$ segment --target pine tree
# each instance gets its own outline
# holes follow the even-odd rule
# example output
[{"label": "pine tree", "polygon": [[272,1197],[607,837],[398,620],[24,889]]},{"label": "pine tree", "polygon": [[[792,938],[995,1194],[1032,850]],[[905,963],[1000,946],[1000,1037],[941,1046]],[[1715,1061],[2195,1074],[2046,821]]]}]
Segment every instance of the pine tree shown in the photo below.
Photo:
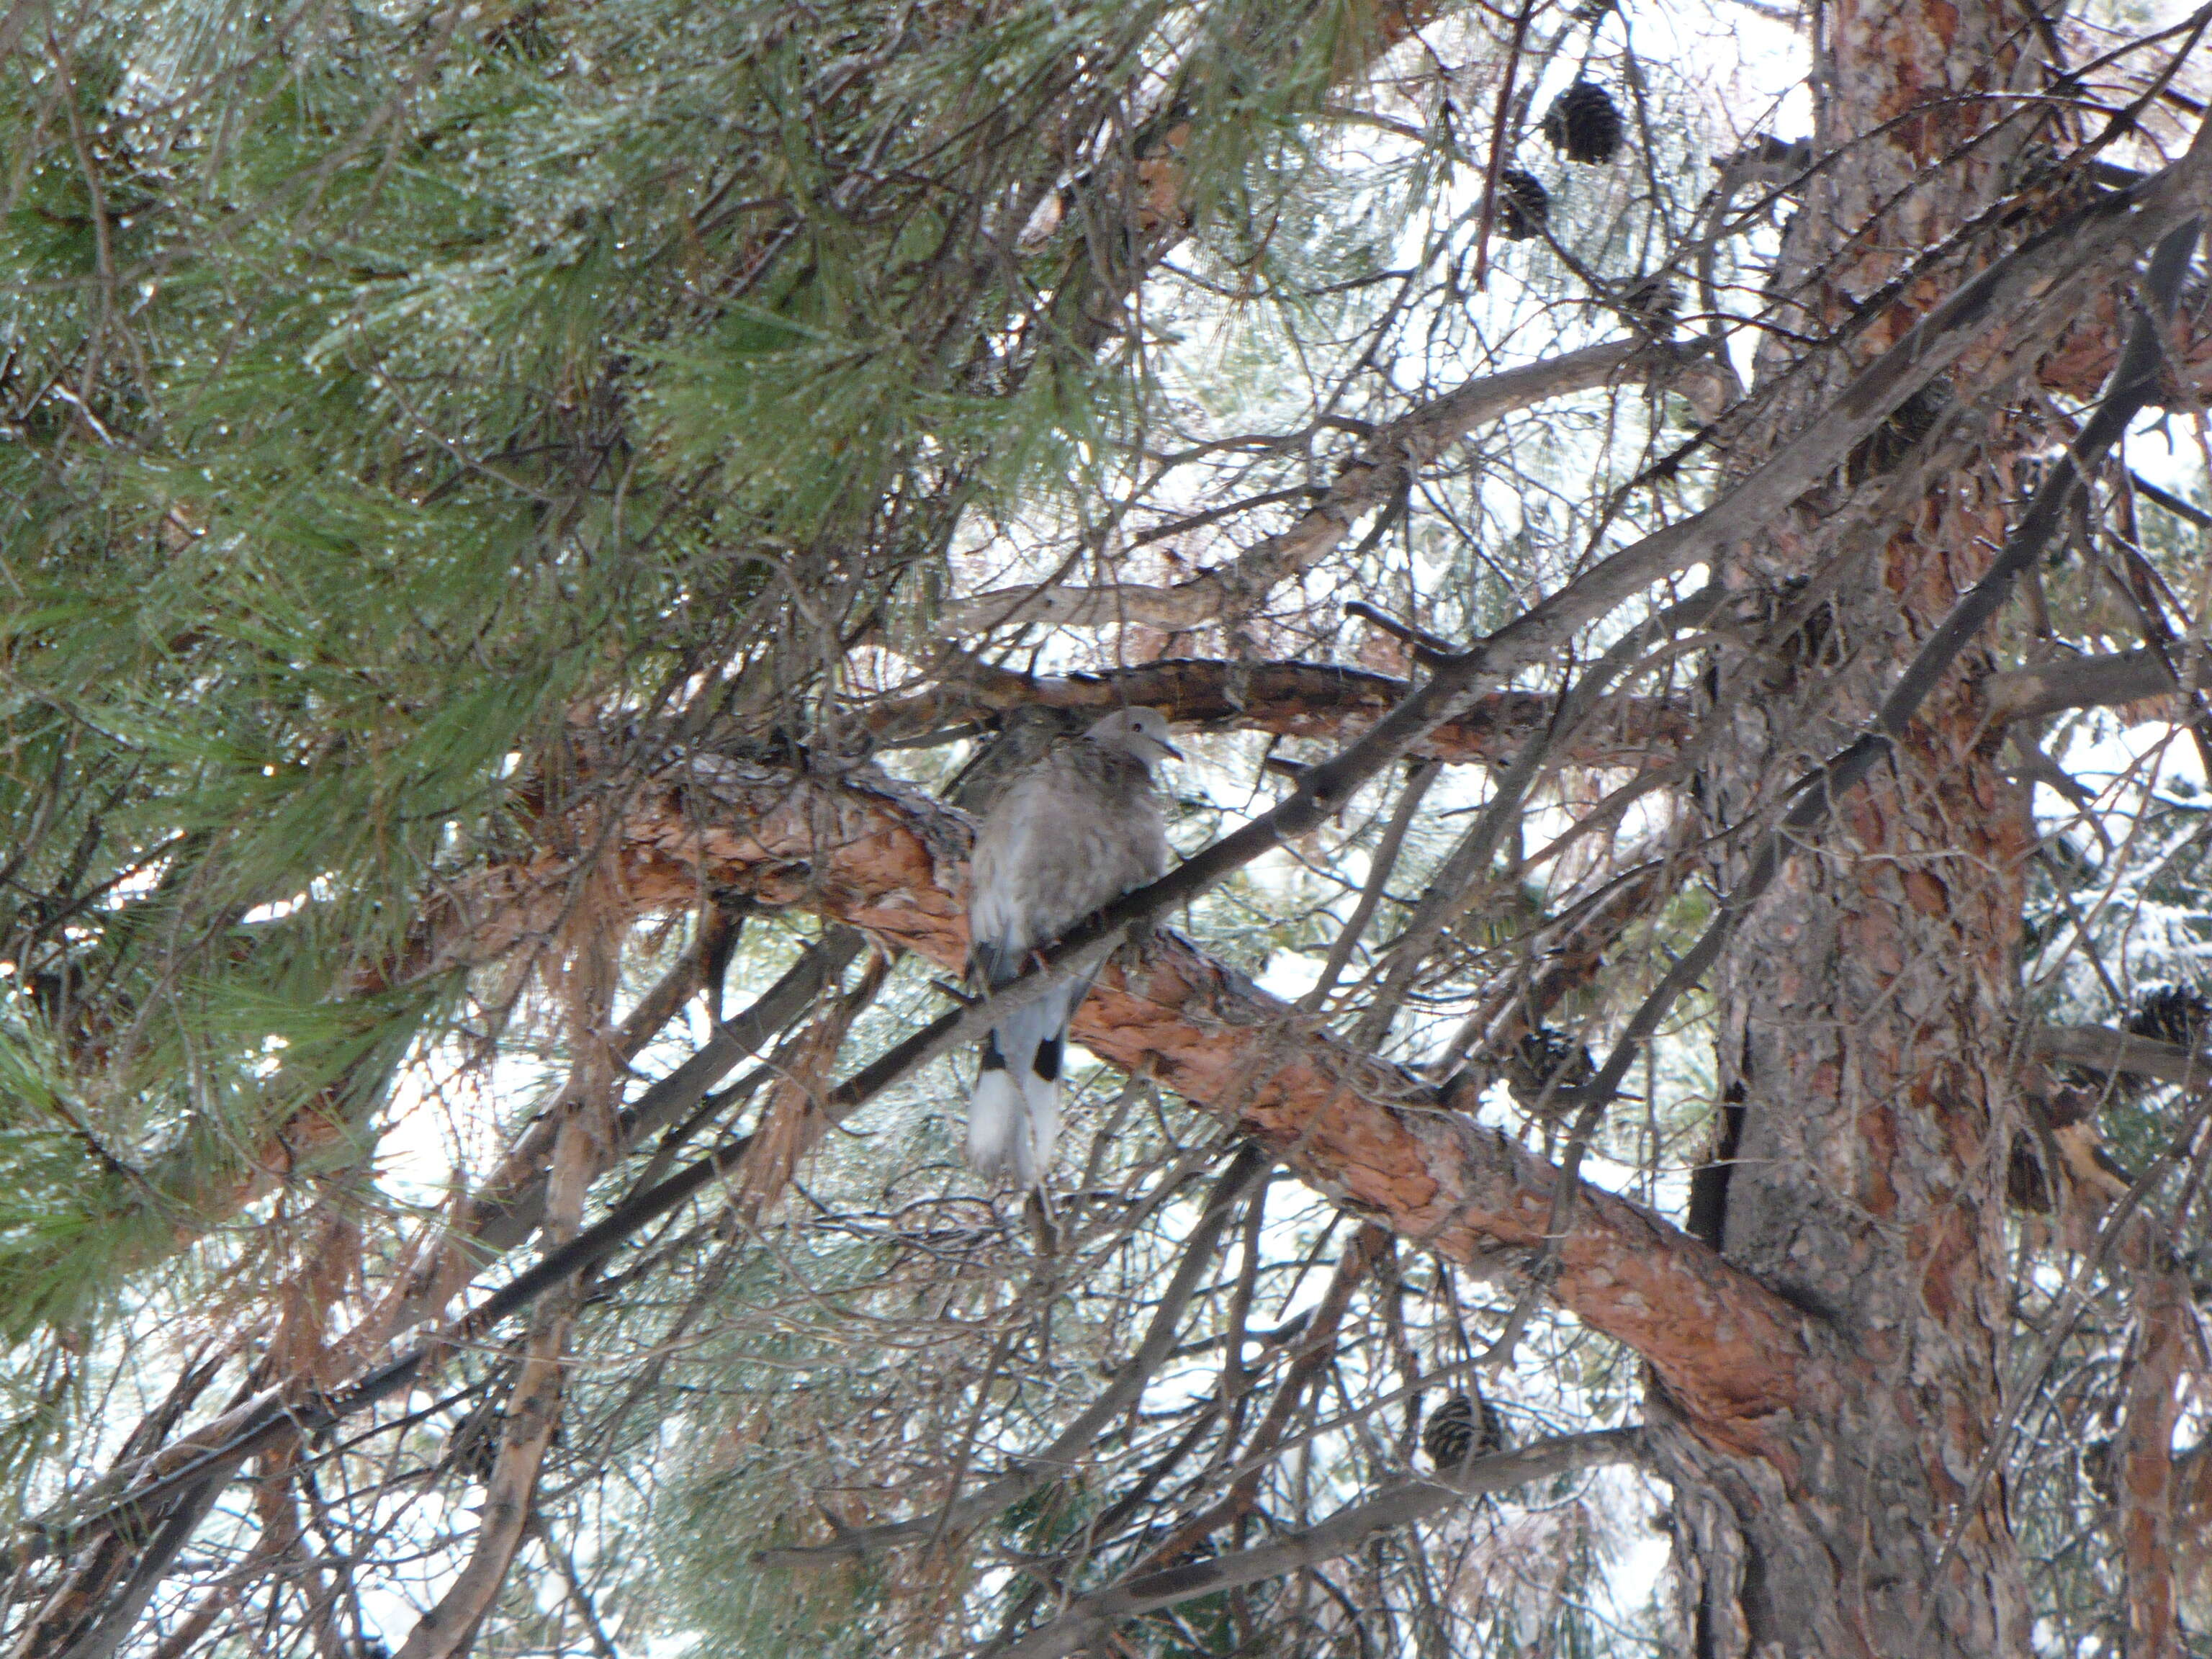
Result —
[{"label": "pine tree", "polygon": [[[579,4],[50,7],[0,14],[0,514],[7,765],[0,770],[0,1461],[11,1474],[1,1632],[21,1659],[629,1651],[651,1641],[739,1655],[1545,1651],[1960,1655],[2185,1648],[2212,1615],[2203,1448],[2176,1453],[2203,1221],[2204,787],[2203,466],[2138,435],[2146,412],[2184,432],[2209,385],[2196,40],[2010,10],[1812,20],[1812,132],[1731,127],[1706,53],[1654,58],[1631,13],[1330,3]],[[1040,1194],[997,1192],[960,1164],[963,859],[995,781],[1107,708],[1161,708],[1193,758],[1169,779],[1181,866],[1044,955],[1116,948],[1074,1024],[1066,1145]],[[1656,1511],[1674,1549],[1662,1602],[1603,1610],[1620,1554]]]}]

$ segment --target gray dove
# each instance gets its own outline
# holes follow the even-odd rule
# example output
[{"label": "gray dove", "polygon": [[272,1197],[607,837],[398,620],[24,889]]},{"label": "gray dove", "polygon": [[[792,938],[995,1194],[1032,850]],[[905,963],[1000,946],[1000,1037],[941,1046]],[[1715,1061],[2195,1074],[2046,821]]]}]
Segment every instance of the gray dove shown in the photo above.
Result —
[{"label": "gray dove", "polygon": [[[1117,711],[1097,720],[1079,738],[1063,739],[1002,786],[981,822],[971,865],[969,972],[981,988],[992,989],[1020,975],[1028,955],[1118,896],[1153,881],[1165,871],[1169,852],[1161,811],[1152,786],[1150,763],[1181,754],[1167,740],[1167,722],[1156,710],[1140,708]],[[969,1109],[968,1156],[977,1171],[1032,1188],[1050,1167],[1060,1119],[1060,1079],[1066,1025],[1090,988],[1092,975],[1061,983],[1006,1016],[987,1038]]]}]

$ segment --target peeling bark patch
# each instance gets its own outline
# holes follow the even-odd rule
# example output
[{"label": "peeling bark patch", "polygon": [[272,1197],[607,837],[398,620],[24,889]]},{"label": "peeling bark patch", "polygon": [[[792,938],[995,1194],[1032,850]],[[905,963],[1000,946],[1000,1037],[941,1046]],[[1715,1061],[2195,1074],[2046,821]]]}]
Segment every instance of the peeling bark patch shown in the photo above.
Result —
[{"label": "peeling bark patch", "polygon": [[1948,890],[1941,879],[1923,869],[1908,870],[1902,878],[1906,899],[1919,914],[1931,917],[1939,917],[1949,914]]},{"label": "peeling bark patch", "polygon": [[1899,1149],[1898,1129],[1894,1113],[1887,1104],[1870,1108],[1860,1115],[1860,1127],[1867,1155],[1868,1176],[1859,1201],[1875,1217],[1887,1218],[1896,1214],[1899,1195],[1889,1175]]},{"label": "peeling bark patch", "polygon": [[[1963,1205],[1938,1212],[1923,1228],[1917,1230],[1917,1253],[1924,1258],[1921,1287],[1923,1303],[1937,1320],[1948,1328],[1972,1295],[1972,1286],[1980,1272],[1971,1209]],[[1968,1287],[1963,1295],[1959,1283],[1963,1276]]]}]

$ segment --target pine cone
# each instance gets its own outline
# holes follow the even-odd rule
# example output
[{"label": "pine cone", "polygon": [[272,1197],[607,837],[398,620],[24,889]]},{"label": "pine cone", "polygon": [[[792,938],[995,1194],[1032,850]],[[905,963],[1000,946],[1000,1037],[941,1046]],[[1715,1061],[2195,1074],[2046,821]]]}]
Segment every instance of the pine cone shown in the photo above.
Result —
[{"label": "pine cone", "polygon": [[1504,1448],[1503,1425],[1490,1402],[1477,1391],[1472,1395],[1464,1392],[1452,1394],[1430,1416],[1422,1431],[1422,1446],[1437,1470],[1448,1471],[1458,1469],[1477,1455],[1488,1455]]},{"label": "pine cone", "polygon": [[1556,99],[1541,123],[1545,137],[1571,161],[1589,164],[1601,164],[1610,161],[1620,149],[1624,130],[1620,114],[1613,99],[1601,86],[1579,79]]},{"label": "pine cone", "polygon": [[1547,222],[1551,198],[1540,181],[1525,170],[1509,168],[1500,173],[1498,195],[1498,222],[1502,238],[1510,240],[1527,240]]},{"label": "pine cone", "polygon": [[1508,1055],[1504,1070],[1510,1095],[1525,1109],[1550,1115],[1562,1115],[1576,1105],[1572,1094],[1595,1077],[1595,1066],[1587,1046],[1574,1042],[1551,1027],[1540,1026],[1523,1036]]},{"label": "pine cone", "polygon": [[1646,325],[1656,336],[1664,338],[1674,334],[1683,297],[1680,289],[1661,273],[1632,283],[1621,294],[1620,304],[1631,317]]},{"label": "pine cone", "polygon": [[2194,1050],[2203,1047],[2208,1030],[2212,1030],[2212,1004],[2191,988],[2168,985],[2150,992],[2142,1000],[2136,1013],[2128,1020],[2127,1030],[2134,1035],[2175,1044]]},{"label": "pine cone", "polygon": [[505,1413],[488,1398],[479,1403],[449,1432],[446,1447],[446,1463],[474,1484],[488,1483],[494,1471],[506,1420]]},{"label": "pine cone", "polygon": [[2087,1443],[2082,1447],[2080,1461],[2082,1474],[2100,1501],[2108,1506],[2116,1505],[2118,1500],[2117,1459],[2114,1437],[2107,1436]]},{"label": "pine cone", "polygon": [[2025,1133],[2014,1133],[2010,1148],[2007,1172],[2007,1199],[2015,1208],[2040,1214],[2049,1214],[2053,1206],[2052,1185],[2045,1170],[2040,1150],[2034,1139]]},{"label": "pine cone", "polygon": [[1853,486],[1897,470],[1918,443],[1934,429],[1953,401],[1949,385],[1940,380],[1930,382],[1911,395],[1850,453],[1845,463],[1845,482]]}]

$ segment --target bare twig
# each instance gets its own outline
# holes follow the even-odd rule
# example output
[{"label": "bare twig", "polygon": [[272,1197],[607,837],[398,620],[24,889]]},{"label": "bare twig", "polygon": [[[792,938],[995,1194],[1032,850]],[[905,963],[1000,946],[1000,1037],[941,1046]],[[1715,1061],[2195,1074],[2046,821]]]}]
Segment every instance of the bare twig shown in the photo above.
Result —
[{"label": "bare twig", "polygon": [[1107,1634],[1115,1621],[1237,1586],[1255,1583],[1347,1554],[1381,1532],[1411,1524],[1465,1499],[1580,1469],[1633,1461],[1638,1455],[1639,1430],[1620,1429],[1550,1440],[1507,1453],[1473,1460],[1449,1475],[1407,1482],[1275,1544],[1149,1573],[1070,1603],[1053,1621],[1006,1645],[990,1650],[990,1659],[1060,1659]]},{"label": "bare twig", "polygon": [[1202,1281],[1215,1267],[1214,1249],[1241,1197],[1267,1172],[1272,1160],[1255,1148],[1243,1149],[1216,1183],[1196,1226],[1182,1245],[1182,1260],[1158,1305],[1146,1338],[1100,1397],[1046,1446],[978,1491],[953,1501],[932,1516],[845,1534],[828,1544],[764,1552],[763,1561],[793,1561],[822,1557],[861,1556],[961,1530],[1018,1502],[1064,1476],[1101,1432],[1132,1404],[1175,1346],[1183,1312]]}]

